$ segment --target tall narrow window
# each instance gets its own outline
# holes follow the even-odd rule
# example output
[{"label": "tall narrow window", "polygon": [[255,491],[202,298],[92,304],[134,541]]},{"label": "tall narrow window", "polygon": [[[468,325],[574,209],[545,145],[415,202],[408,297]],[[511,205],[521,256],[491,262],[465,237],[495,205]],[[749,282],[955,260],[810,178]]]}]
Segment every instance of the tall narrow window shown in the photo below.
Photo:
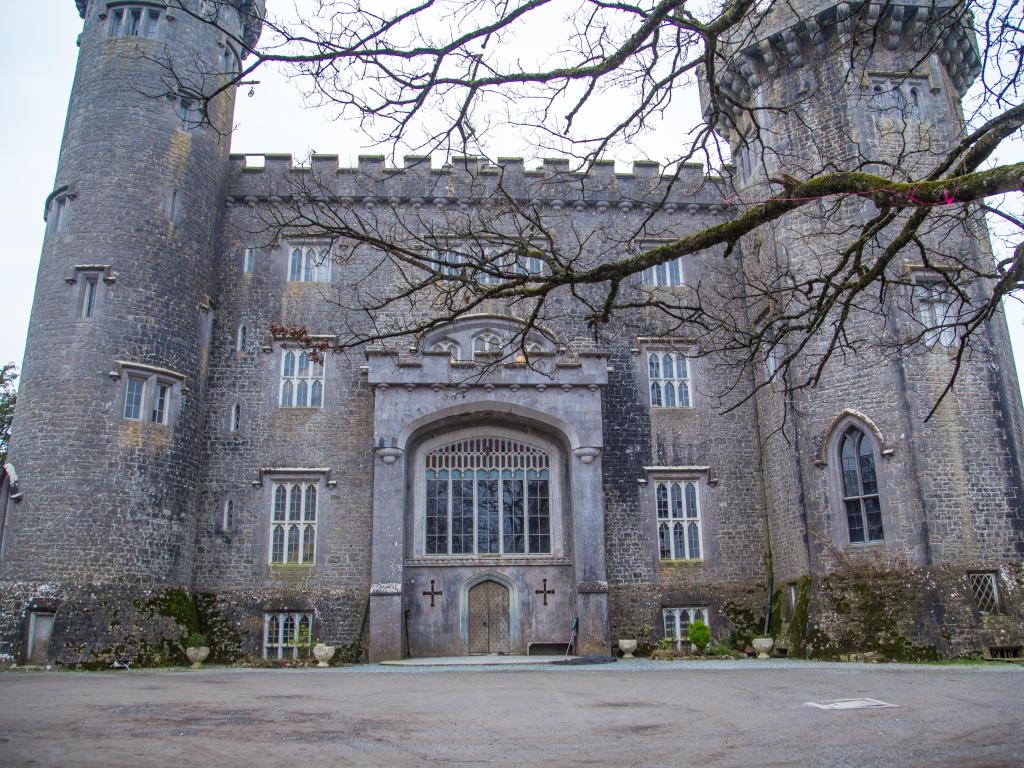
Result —
[{"label": "tall narrow window", "polygon": [[129,376],[127,380],[125,398],[124,410],[123,414],[125,419],[138,420],[143,418],[142,412],[144,391],[145,387],[145,379],[133,376]]},{"label": "tall narrow window", "polygon": [[108,24],[107,33],[109,37],[143,37],[155,39],[158,35],[161,13],[160,9],[149,7],[128,5],[130,6],[120,6],[110,10],[110,18]]},{"label": "tall narrow window", "polygon": [[237,433],[240,431],[241,419],[241,404],[236,402],[232,406],[229,421],[229,428],[231,433]]},{"label": "tall narrow window", "polygon": [[151,418],[152,422],[166,425],[170,402],[170,394],[171,388],[169,384],[157,381],[155,390]]},{"label": "tall narrow window", "polygon": [[873,446],[865,434],[855,427],[851,427],[843,435],[839,448],[842,470],[842,483],[850,544],[861,544],[883,541],[884,537]]},{"label": "tall narrow window", "polygon": [[311,565],[315,563],[316,548],[317,488],[315,483],[275,483],[273,491],[273,501],[270,552],[270,562],[274,564]]},{"label": "tall narrow window", "polygon": [[426,456],[425,554],[454,555],[480,554],[495,555],[550,554],[552,550],[550,476],[548,455],[544,451],[513,440],[498,438],[470,438],[432,451]]},{"label": "tall narrow window", "polygon": [[62,232],[64,227],[69,198],[67,194],[59,194],[51,200],[47,220],[47,232],[51,234]]},{"label": "tall narrow window", "polygon": [[683,354],[664,352],[649,352],[648,357],[648,371],[650,383],[650,392],[651,406],[659,408],[687,408],[692,407],[691,399],[690,368],[688,359]]},{"label": "tall narrow window", "polygon": [[914,287],[914,291],[918,317],[925,330],[924,339],[926,345],[931,346],[938,344],[947,347],[953,347],[957,341],[957,330],[955,324],[957,320],[957,313],[954,307],[954,295],[950,287],[939,281],[918,281]]},{"label": "tall narrow window", "polygon": [[81,317],[84,319],[88,319],[92,318],[95,310],[98,285],[98,276],[86,276],[84,280]]},{"label": "tall narrow window", "polygon": [[243,323],[238,328],[236,340],[236,351],[240,352],[244,352],[246,348],[247,336],[247,326]]},{"label": "tall narrow window", "polygon": [[323,403],[324,371],[324,364],[312,360],[308,352],[298,352],[286,349],[283,356],[280,407],[311,408],[321,408]]},{"label": "tall narrow window", "polygon": [[255,248],[248,247],[244,249],[243,262],[243,269],[246,274],[250,274],[254,272],[255,264]]},{"label": "tall narrow window", "polygon": [[702,558],[701,520],[698,499],[697,486],[695,482],[679,482],[659,481],[654,488],[658,522],[659,554],[661,560],[693,560]]},{"label": "tall narrow window", "polygon": [[228,499],[225,504],[222,525],[222,531],[229,532],[233,529],[234,517],[234,503],[232,499]]}]

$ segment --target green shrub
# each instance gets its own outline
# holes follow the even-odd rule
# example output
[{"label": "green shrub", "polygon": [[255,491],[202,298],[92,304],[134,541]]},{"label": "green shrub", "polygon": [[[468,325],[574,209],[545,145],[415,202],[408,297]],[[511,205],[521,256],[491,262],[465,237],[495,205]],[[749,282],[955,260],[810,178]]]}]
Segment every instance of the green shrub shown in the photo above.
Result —
[{"label": "green shrub", "polygon": [[689,641],[701,651],[707,646],[711,638],[711,633],[709,628],[703,621],[699,619],[690,624],[688,635]]},{"label": "green shrub", "polygon": [[670,638],[662,638],[659,642],[659,650],[672,650],[675,645],[674,641]]},{"label": "green shrub", "polygon": [[208,641],[205,635],[198,632],[194,632],[189,635],[186,643],[186,647],[193,648],[204,647],[208,647]]}]

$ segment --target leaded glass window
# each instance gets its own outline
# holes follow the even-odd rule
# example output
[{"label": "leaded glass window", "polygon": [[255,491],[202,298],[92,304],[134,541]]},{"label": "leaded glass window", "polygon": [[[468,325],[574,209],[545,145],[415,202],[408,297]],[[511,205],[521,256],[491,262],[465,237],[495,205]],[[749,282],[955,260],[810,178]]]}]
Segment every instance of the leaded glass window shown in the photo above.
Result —
[{"label": "leaded glass window", "polygon": [[950,287],[937,281],[923,282],[915,283],[914,290],[918,319],[925,328],[924,340],[926,345],[931,346],[938,344],[951,348],[957,341],[957,330],[955,326],[957,314],[954,304],[954,295]]},{"label": "leaded glass window", "polygon": [[977,608],[980,613],[989,614],[1001,613],[997,578],[995,572],[969,573],[970,584]]},{"label": "leaded glass window", "polygon": [[287,659],[307,657],[312,644],[312,613],[285,611],[264,614],[263,659]]},{"label": "leaded glass window", "polygon": [[710,626],[708,618],[708,609],[703,607],[677,607],[677,608],[663,608],[663,621],[664,637],[674,641],[678,644],[682,642],[689,642],[689,626],[699,619],[706,625]]},{"label": "leaded glass window", "polygon": [[315,563],[316,550],[317,498],[317,484],[306,482],[274,483],[270,551],[270,562],[274,564],[311,565]]},{"label": "leaded glass window", "polygon": [[650,392],[651,406],[658,408],[687,408],[692,407],[691,394],[690,367],[688,359],[683,354],[666,352],[649,352],[648,357],[648,371],[650,383]]},{"label": "leaded glass window", "polygon": [[129,376],[127,381],[126,390],[125,402],[123,415],[125,419],[138,420],[142,419],[142,409],[143,397],[145,386],[145,379],[133,376]]},{"label": "leaded glass window", "polygon": [[883,541],[884,537],[874,453],[872,444],[865,434],[855,427],[851,427],[843,435],[839,448],[842,470],[842,480],[845,510],[847,519],[850,544],[860,544]]},{"label": "leaded glass window", "polygon": [[663,560],[689,560],[702,559],[701,523],[697,484],[692,481],[680,482],[658,481],[655,487],[655,497],[658,521],[659,557]]},{"label": "leaded glass window", "polygon": [[313,360],[308,352],[284,349],[282,359],[282,372],[279,403],[281,408],[319,408],[323,406],[324,367],[322,363]]},{"label": "leaded glass window", "polygon": [[480,437],[462,440],[432,451],[426,455],[425,553],[436,555],[505,555],[550,554],[552,549],[551,522],[551,474],[548,454],[539,448],[507,438]]},{"label": "leaded glass window", "polygon": [[331,279],[331,259],[329,249],[321,246],[294,246],[290,253],[288,278],[289,282],[308,282],[329,283]]},{"label": "leaded glass window", "polygon": [[680,286],[685,284],[683,269],[682,258],[678,258],[667,262],[646,268],[642,275],[642,285],[651,287],[668,286]]}]

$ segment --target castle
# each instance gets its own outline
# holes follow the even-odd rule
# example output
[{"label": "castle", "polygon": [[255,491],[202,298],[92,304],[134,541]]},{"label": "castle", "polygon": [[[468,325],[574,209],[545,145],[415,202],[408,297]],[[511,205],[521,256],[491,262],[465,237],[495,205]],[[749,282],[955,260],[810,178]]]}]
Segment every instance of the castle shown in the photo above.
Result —
[{"label": "castle", "polygon": [[[523,320],[521,307],[496,303],[410,338],[368,345],[357,355],[316,355],[270,327],[306,327],[314,337],[331,340],[340,313],[339,292],[367,292],[396,278],[371,248],[333,260],[335,244],[301,231],[266,237],[268,210],[313,180],[351,208],[384,222],[417,220],[440,232],[452,211],[471,211],[501,183],[513,198],[533,205],[556,240],[653,221],[650,242],[659,243],[725,220],[737,209],[724,181],[686,165],[671,186],[655,164],[636,162],[628,175],[606,162],[582,179],[556,159],[528,171],[522,161],[461,158],[439,169],[416,157],[399,170],[372,156],[347,169],[323,154],[300,166],[287,156],[267,155],[261,164],[229,153],[234,93],[216,97],[204,122],[188,96],[152,97],[166,87],[161,59],[205,63],[208,73],[237,71],[241,49],[259,39],[263,0],[177,2],[76,0],[85,25],[55,185],[45,204],[47,224],[9,456],[0,491],[0,652],[20,662],[108,665],[121,659],[160,664],[177,657],[185,632],[203,630],[218,660],[293,658],[312,639],[339,645],[345,659],[535,652],[564,647],[578,619],[577,654],[608,654],[617,639],[686,641],[689,624],[701,618],[719,641],[770,631],[783,654],[823,658],[872,649],[896,658],[1018,654],[1024,640],[1021,557],[1024,550],[1021,402],[1003,317],[980,329],[953,394],[925,421],[950,371],[946,337],[870,364],[855,360],[828,367],[817,387],[790,398],[771,384],[726,412],[716,394],[729,386],[725,367],[695,352],[700,340],[685,332],[667,334],[653,308],[625,313],[598,339],[567,296],[510,351]],[[802,111],[778,115],[761,140],[815,166],[850,142],[885,148],[882,108],[871,90],[895,72],[908,75],[893,87],[946,148],[962,125],[960,98],[981,68],[972,34],[961,25],[932,25],[938,5],[910,2],[853,4],[886,31],[886,46],[842,35],[850,5],[807,0],[800,23],[780,12],[738,56],[744,66],[718,75],[734,103],[802,93]],[[793,213],[785,226],[745,238],[741,255],[750,269],[783,254],[798,269],[814,269],[837,236],[808,230]],[[638,273],[622,291],[672,297],[716,279],[717,250]],[[772,169],[758,165],[738,120],[720,127],[737,151],[733,187],[754,190]],[[945,233],[942,247],[991,259],[985,233]],[[744,379],[750,392],[772,372],[770,360]],[[844,77],[852,58],[875,78]],[[942,55],[918,56],[920,46],[935,41]],[[582,253],[596,259],[595,240],[583,237]],[[222,31],[197,17],[215,11]]]}]

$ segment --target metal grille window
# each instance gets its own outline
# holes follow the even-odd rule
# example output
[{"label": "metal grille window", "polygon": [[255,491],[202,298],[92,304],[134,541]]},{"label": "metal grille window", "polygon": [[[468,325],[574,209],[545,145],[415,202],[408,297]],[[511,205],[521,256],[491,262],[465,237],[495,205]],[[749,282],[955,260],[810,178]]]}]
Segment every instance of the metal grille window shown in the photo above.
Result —
[{"label": "metal grille window", "polygon": [[970,573],[969,577],[975,603],[979,612],[986,614],[994,614],[1001,613],[997,578],[995,572],[986,572],[982,573]]},{"label": "metal grille window", "polygon": [[551,528],[550,466],[547,452],[532,446],[504,438],[470,438],[431,451],[426,458],[425,550],[427,554],[456,555],[490,554],[498,555],[551,554]]},{"label": "metal grille window", "polygon": [[154,39],[158,36],[161,11],[155,8],[140,6],[120,6],[110,10],[110,17],[108,31],[108,37],[142,37]]},{"label": "metal grille window", "polygon": [[863,544],[883,541],[884,537],[874,452],[871,442],[864,433],[852,426],[842,437],[840,445],[844,502],[848,525],[850,544]]},{"label": "metal grille window", "polygon": [[317,484],[308,482],[275,483],[273,489],[273,503],[270,550],[270,563],[275,564],[311,565],[315,562],[316,548],[317,498]]},{"label": "metal grille window", "polygon": [[701,607],[680,607],[676,608],[663,608],[664,637],[677,642],[689,642],[688,634],[690,625],[695,621],[700,620],[709,626],[708,609]]},{"label": "metal grille window", "polygon": [[308,655],[311,642],[312,614],[303,612],[276,612],[264,614],[264,626],[263,659],[284,659],[303,658]]},{"label": "metal grille window", "polygon": [[289,273],[288,280],[292,282],[308,282],[329,283],[331,279],[331,261],[329,249],[324,247],[301,246],[292,248],[289,264]]},{"label": "metal grille window", "polygon": [[282,373],[279,403],[281,408],[321,408],[323,403],[324,371],[323,364],[312,360],[307,352],[298,352],[285,350],[282,360]]},{"label": "metal grille window", "polygon": [[659,408],[692,408],[690,390],[690,373],[689,360],[682,354],[665,352],[650,352],[648,356],[648,368],[650,383],[651,406]]},{"label": "metal grille window", "polygon": [[658,524],[659,546],[659,555],[661,560],[686,560],[701,559],[702,554],[701,537],[701,523],[696,482],[658,482],[655,489]]}]

